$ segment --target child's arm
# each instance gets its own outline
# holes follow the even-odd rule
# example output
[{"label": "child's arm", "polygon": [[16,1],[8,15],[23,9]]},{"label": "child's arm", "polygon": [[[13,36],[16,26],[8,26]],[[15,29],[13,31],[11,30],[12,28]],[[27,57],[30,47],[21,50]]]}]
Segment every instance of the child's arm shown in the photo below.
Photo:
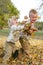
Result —
[{"label": "child's arm", "polygon": [[38,31],[38,29],[36,28],[32,28],[29,30],[30,34],[34,34],[33,33]]},{"label": "child's arm", "polygon": [[35,31],[34,32],[39,30],[36,28],[31,28],[31,30]]},{"label": "child's arm", "polygon": [[15,26],[17,25],[12,25],[11,30],[14,31],[18,31],[23,29],[25,27],[23,25]]},{"label": "child's arm", "polygon": [[18,25],[20,26],[12,26],[12,30],[13,28],[12,33],[14,37],[15,35],[19,37],[20,36],[20,32],[23,30],[24,26]]}]

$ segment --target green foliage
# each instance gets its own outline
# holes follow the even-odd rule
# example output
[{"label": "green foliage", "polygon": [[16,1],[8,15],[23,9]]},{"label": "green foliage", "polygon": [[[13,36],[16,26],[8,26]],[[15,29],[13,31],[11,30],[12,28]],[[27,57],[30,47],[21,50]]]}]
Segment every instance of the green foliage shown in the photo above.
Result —
[{"label": "green foliage", "polygon": [[[16,7],[14,7],[10,0],[0,0],[0,11],[2,11],[0,12],[1,15],[2,15],[2,13],[4,14],[4,13],[7,13],[8,14],[18,15],[19,12]],[[1,12],[3,12],[1,13]]]},{"label": "green foliage", "polygon": [[7,24],[8,18],[14,15],[18,17],[19,17],[19,12],[17,8],[13,6],[12,2],[10,1],[12,0],[0,0],[0,28],[3,28],[3,26],[7,26]]},{"label": "green foliage", "polygon": [[40,30],[43,30],[43,22],[38,22],[40,21],[36,22],[35,26]]}]

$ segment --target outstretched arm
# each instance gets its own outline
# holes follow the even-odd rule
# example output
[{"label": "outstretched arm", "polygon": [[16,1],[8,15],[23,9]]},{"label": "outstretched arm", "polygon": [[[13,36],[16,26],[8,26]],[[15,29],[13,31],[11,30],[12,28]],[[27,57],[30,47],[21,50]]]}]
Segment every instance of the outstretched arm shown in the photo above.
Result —
[{"label": "outstretched arm", "polygon": [[25,27],[23,25],[15,26],[17,25],[12,25],[11,30],[13,31],[17,31],[18,29],[18,31],[23,29]]}]

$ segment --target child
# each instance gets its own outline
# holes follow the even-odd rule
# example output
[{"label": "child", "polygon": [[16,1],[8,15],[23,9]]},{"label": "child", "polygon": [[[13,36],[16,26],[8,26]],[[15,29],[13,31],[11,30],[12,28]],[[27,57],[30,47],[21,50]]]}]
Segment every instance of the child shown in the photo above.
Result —
[{"label": "child", "polygon": [[29,12],[30,22],[30,23],[25,25],[25,28],[24,28],[27,32],[31,34],[36,31],[37,31],[37,27],[36,29],[35,26],[34,26],[37,19],[38,14],[37,16],[37,11],[33,9]]},{"label": "child", "polygon": [[37,12],[37,11],[33,9],[29,12],[30,22],[30,34],[31,34],[36,31],[38,31],[37,27],[36,29],[35,27],[36,26],[34,26],[37,19],[37,15],[38,17]]},{"label": "child", "polygon": [[[24,26],[20,26],[20,25],[18,25],[16,17],[13,18],[13,21],[10,22],[13,22],[13,24],[10,26],[10,33],[7,39],[5,44],[5,54],[3,58],[3,63],[2,63],[3,65],[7,65],[7,63],[9,61],[12,54],[12,52],[15,52],[17,50],[17,48],[15,44],[18,40],[20,35],[20,32],[18,32],[18,31],[22,30],[24,28]],[[17,33],[16,33],[17,32]]]},{"label": "child", "polygon": [[30,20],[30,24],[26,24],[24,27],[24,32],[22,32],[22,34],[20,38],[21,39],[19,39],[23,49],[24,49],[24,51],[28,56],[29,54],[29,43],[30,45],[29,40],[29,35],[31,35],[34,31],[38,31],[37,30],[34,25],[37,19],[37,11],[33,9],[31,9],[29,13]]}]

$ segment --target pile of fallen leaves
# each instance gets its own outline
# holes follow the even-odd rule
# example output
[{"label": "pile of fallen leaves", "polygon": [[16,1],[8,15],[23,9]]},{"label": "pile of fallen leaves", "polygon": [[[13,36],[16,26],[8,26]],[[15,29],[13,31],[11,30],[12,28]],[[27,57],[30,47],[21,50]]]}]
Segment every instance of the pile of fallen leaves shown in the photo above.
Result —
[{"label": "pile of fallen leaves", "polygon": [[40,47],[40,48],[36,46],[30,46],[29,49],[29,56],[24,53],[20,53],[18,57],[17,59],[16,57],[16,59],[12,61],[15,65],[43,65],[43,47]]},{"label": "pile of fallen leaves", "polygon": [[[25,53],[21,51],[20,53],[19,51],[18,57],[14,59],[13,57],[9,62],[9,65],[43,65],[43,40],[39,40],[30,38],[29,40],[30,44],[29,49],[29,56],[25,54]],[[1,44],[0,45],[3,46],[2,44],[4,44],[5,40],[6,39],[0,39],[1,41],[0,40]],[[1,60],[0,59],[0,61],[1,61]]]}]

